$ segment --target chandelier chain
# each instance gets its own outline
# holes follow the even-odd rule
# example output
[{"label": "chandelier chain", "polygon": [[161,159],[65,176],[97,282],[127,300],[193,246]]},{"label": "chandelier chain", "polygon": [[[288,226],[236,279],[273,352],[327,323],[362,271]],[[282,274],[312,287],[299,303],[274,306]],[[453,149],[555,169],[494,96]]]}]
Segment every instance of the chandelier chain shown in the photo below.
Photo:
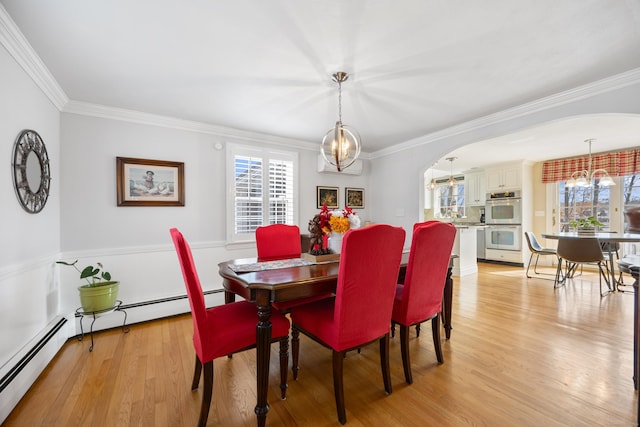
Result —
[{"label": "chandelier chain", "polygon": [[341,93],[342,95],[341,86],[342,82],[340,81],[338,81],[339,89],[339,122],[342,123],[341,112],[342,112],[341,107],[341,98],[342,100]]}]

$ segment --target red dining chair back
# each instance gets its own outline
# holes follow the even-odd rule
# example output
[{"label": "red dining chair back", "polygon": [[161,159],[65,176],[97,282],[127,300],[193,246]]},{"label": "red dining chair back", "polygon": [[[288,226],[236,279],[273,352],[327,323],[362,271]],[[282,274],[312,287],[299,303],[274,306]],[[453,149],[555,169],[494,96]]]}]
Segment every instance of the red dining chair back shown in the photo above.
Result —
[{"label": "red dining chair back", "polygon": [[256,239],[257,253],[259,261],[275,260],[279,259],[298,258],[301,256],[301,237],[298,225],[276,224],[261,226],[256,229]]},{"label": "red dining chair back", "polygon": [[403,228],[380,224],[364,228],[347,231],[343,238],[336,294],[334,298],[303,305],[291,309],[293,370],[295,380],[298,372],[299,331],[333,351],[333,365],[334,390],[339,421],[344,424],[346,420],[343,380],[343,360],[347,351],[359,348],[374,341],[379,341],[382,372],[385,389],[389,395],[392,391],[390,378],[388,353],[390,324],[393,301],[405,236]]},{"label": "red dining chair back", "polygon": [[[204,388],[198,426],[206,426],[213,389],[213,359],[255,347],[258,318],[256,305],[246,301],[235,302],[207,309],[200,282],[190,248],[183,236],[175,227],[170,232],[181,267],[191,309],[194,329],[193,340],[196,358],[192,389],[197,389],[200,381],[200,374],[204,368]],[[277,312],[273,312],[270,319],[272,326],[272,339],[280,342],[281,395],[284,400],[287,386],[288,338],[290,324],[287,318]]]},{"label": "red dining chair back", "polygon": [[412,377],[409,353],[409,327],[432,319],[432,334],[438,362],[443,363],[444,359],[442,353],[440,338],[440,328],[439,315],[442,310],[442,304],[444,287],[456,233],[456,229],[453,224],[437,221],[427,221],[427,222],[415,224],[404,283],[397,285],[392,314],[392,323],[400,326],[401,350],[406,383],[412,384]]},{"label": "red dining chair back", "polygon": [[[301,237],[299,227],[295,225],[277,224],[266,225],[256,228],[256,242],[258,258],[259,261],[269,261],[283,259],[297,258],[301,257]],[[288,313],[292,307],[326,298],[333,297],[333,293],[326,293],[319,295],[281,302],[275,302],[272,304],[275,309],[283,313]]]}]

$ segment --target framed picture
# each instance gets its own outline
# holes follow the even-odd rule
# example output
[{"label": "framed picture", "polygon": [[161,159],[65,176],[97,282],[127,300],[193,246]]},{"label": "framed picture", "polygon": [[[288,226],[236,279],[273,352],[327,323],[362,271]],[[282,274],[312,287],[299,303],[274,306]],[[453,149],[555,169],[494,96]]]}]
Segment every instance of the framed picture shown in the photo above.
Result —
[{"label": "framed picture", "polygon": [[320,209],[324,205],[331,209],[338,209],[338,195],[339,187],[329,187],[317,186],[317,208]]},{"label": "framed picture", "polygon": [[364,189],[360,188],[345,188],[345,205],[354,208],[365,208],[364,197]]},{"label": "framed picture", "polygon": [[184,163],[178,162],[117,157],[116,162],[117,194],[117,206],[185,206],[184,181]]}]

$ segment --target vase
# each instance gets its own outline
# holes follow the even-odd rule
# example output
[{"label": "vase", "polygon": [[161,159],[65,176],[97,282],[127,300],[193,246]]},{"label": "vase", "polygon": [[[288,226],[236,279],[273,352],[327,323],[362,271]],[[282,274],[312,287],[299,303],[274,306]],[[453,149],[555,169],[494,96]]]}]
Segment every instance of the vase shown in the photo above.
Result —
[{"label": "vase", "polygon": [[334,253],[341,253],[341,252],[343,233],[339,233],[333,232],[329,235],[328,242],[328,248]]},{"label": "vase", "polygon": [[118,294],[119,286],[119,281],[111,281],[109,282],[103,282],[95,286],[85,285],[79,287],[80,297],[82,309],[86,313],[97,312],[107,310],[112,308],[115,306]]}]

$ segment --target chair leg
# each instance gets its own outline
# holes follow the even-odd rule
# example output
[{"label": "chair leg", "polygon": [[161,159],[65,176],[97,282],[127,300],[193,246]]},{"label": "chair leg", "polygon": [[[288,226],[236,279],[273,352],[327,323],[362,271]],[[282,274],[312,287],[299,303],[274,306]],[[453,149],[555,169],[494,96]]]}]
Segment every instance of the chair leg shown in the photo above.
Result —
[{"label": "chair leg", "polygon": [[[562,267],[562,258],[559,258],[554,283],[554,288],[558,288],[564,284],[564,280],[566,279],[566,274],[565,277],[561,279]],[[562,285],[561,283],[562,280]]]},{"label": "chair leg", "polygon": [[292,328],[292,337],[291,341],[292,353],[292,365],[293,379],[297,381],[299,367],[298,363],[299,351],[299,331],[294,325]]},{"label": "chair leg", "polygon": [[199,419],[198,424],[199,427],[205,427],[207,423],[208,415],[212,396],[213,388],[213,384],[214,368],[213,361],[209,361],[204,364],[204,387],[201,407]]},{"label": "chair leg", "polygon": [[[610,292],[612,292],[612,288],[609,279],[609,273],[608,264],[606,264],[606,269],[607,269],[606,273],[602,267],[602,263],[600,262],[598,263],[599,271],[599,283],[600,295],[601,297],[605,296]],[[604,276],[608,289],[608,291],[603,293],[602,290],[602,279]]]},{"label": "chair leg", "polygon": [[340,352],[333,350],[333,370],[334,392],[338,417],[340,423],[344,425],[346,422],[346,415],[344,395],[343,370],[343,366],[345,355],[345,351]]},{"label": "chair leg", "polygon": [[396,323],[392,321],[391,324],[391,337],[394,338],[395,336],[395,329]]},{"label": "chair leg", "polygon": [[[532,260],[534,254],[533,251],[530,255],[530,258],[527,266],[526,273],[525,273],[527,278],[531,278],[533,277],[529,276],[529,270]],[[534,270],[535,272],[535,268],[534,266]],[[536,263],[537,265],[537,262]]]},{"label": "chair leg", "polygon": [[202,364],[200,360],[196,354],[195,359],[195,366],[191,389],[192,391],[197,389],[199,385],[201,372],[202,370]]},{"label": "chair leg", "polygon": [[404,325],[400,325],[400,333],[401,353],[404,372],[405,376],[405,380],[408,384],[412,384],[412,377],[410,357],[409,350],[409,327]]},{"label": "chair leg", "polygon": [[537,266],[539,259],[540,254],[538,253],[536,253],[536,260],[534,266],[534,273],[537,274],[541,274],[537,272]]},{"label": "chair leg", "polygon": [[419,337],[420,335],[421,327],[421,323],[418,323],[416,326],[416,337]]},{"label": "chair leg", "polygon": [[[389,346],[390,338],[388,332],[379,340],[380,346],[380,354],[381,368],[383,377],[384,387],[387,394],[392,394],[392,388],[390,372]],[[407,328],[407,336],[408,334],[408,326]]]},{"label": "chair leg", "polygon": [[281,399],[286,400],[286,393],[288,386],[287,382],[288,374],[288,354],[289,346],[288,344],[289,340],[287,336],[280,339],[280,368],[281,382],[280,386],[281,392]]},{"label": "chair leg", "polygon": [[440,326],[439,317],[436,315],[432,320],[432,331],[434,346],[436,353],[438,363],[440,364],[444,363],[444,359],[442,350],[440,334]]}]

